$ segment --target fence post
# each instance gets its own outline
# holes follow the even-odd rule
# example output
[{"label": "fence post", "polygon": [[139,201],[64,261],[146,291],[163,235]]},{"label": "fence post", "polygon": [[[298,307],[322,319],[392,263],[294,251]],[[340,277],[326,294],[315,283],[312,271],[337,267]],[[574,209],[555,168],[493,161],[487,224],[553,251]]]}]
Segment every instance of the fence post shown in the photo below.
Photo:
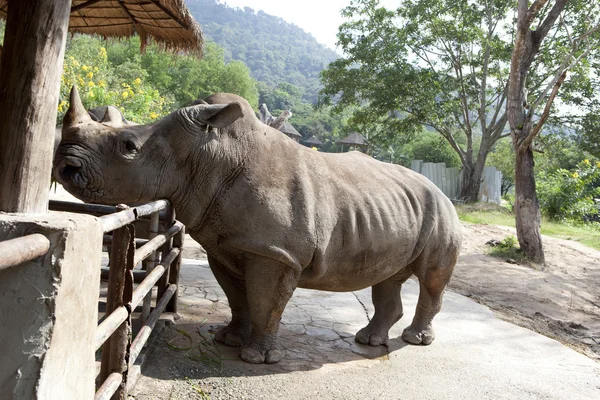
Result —
[{"label": "fence post", "polygon": [[[172,272],[172,270],[169,266],[165,266],[167,269],[164,274],[158,282],[157,301],[162,297],[166,290],[169,282],[169,276]],[[176,217],[174,209],[172,205],[168,205],[170,206],[165,210],[166,214],[164,226],[164,230],[166,231],[174,225]],[[173,247],[173,238],[167,240],[165,244],[161,248],[161,259],[165,260],[164,259]],[[172,264],[176,263],[174,261]]]},{"label": "fence post", "polygon": [[178,303],[179,281],[181,267],[181,263],[183,251],[183,245],[185,237],[185,226],[182,226],[181,230],[174,238],[173,243],[173,247],[177,247],[181,250],[176,258],[171,265],[169,277],[169,283],[177,285],[177,290],[176,291],[167,305],[166,310],[167,312],[178,313]]},{"label": "fence post", "polygon": [[[106,312],[107,316],[114,310],[124,305],[128,308],[133,290],[133,260],[135,253],[135,237],[133,225],[129,224],[113,231],[113,241],[111,251]],[[111,373],[119,373],[124,376],[112,399],[127,400],[127,378],[130,344],[131,346],[131,310],[129,310],[129,316],[115,331],[111,337],[102,347],[102,360],[100,381],[104,381]],[[116,207],[120,211],[128,207],[120,205]]]},{"label": "fence post", "polygon": [[[158,233],[159,221],[159,211],[151,214],[148,239],[150,240],[154,238]],[[152,289],[146,296],[143,301],[141,319],[142,324],[145,322],[150,314],[152,297]],[[157,264],[158,258],[158,252],[154,251],[143,263],[146,271],[146,276],[151,272]]]}]

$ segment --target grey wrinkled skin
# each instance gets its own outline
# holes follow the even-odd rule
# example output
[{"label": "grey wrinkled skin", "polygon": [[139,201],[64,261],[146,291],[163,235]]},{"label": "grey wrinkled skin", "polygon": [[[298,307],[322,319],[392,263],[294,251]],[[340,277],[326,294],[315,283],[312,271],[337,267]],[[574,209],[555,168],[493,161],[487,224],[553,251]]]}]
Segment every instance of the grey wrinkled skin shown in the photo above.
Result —
[{"label": "grey wrinkled skin", "polygon": [[211,269],[227,296],[232,312],[232,322],[216,334],[216,339],[230,346],[241,346],[241,359],[251,363],[277,363],[284,354],[277,344],[277,333],[281,316],[296,287],[333,291],[353,291],[371,286],[375,313],[368,325],[356,334],[356,342],[373,346],[386,344],[390,327],[402,317],[401,286],[413,274],[419,279],[420,292],[415,317],[401,337],[409,343],[428,345],[435,339],[431,320],[440,310],[443,292],[450,278],[459,253],[461,238],[459,222],[451,202],[425,177],[399,166],[380,162],[360,153],[331,154],[317,152],[300,145],[258,120],[249,104],[240,97],[229,94],[214,94],[203,103],[178,110],[152,125],[112,126],[110,121],[94,122],[84,111],[74,90],[71,108],[65,117],[62,141],[56,155],[54,173],[68,191],[85,201],[112,204],[142,202],[165,198],[170,200],[188,231],[207,251]]}]

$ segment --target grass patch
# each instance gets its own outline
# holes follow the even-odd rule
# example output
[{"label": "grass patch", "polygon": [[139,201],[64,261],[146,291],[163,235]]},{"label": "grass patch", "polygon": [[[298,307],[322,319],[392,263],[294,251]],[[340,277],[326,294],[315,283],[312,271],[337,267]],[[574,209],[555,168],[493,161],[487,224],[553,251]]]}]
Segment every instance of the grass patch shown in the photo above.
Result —
[{"label": "grass patch", "polygon": [[[577,224],[556,222],[543,218],[541,228],[541,234],[562,239],[571,240],[581,243],[596,250],[600,250],[600,228],[598,224]],[[477,204],[459,205],[455,207],[460,220],[467,223],[478,224],[486,224],[515,227],[515,216],[511,211],[504,207],[491,203],[475,203]]]},{"label": "grass patch", "polygon": [[519,264],[527,262],[527,259],[525,255],[518,246],[518,242],[516,236],[509,235],[504,238],[501,242],[490,248],[488,253],[493,256],[505,259],[515,260],[514,261]]}]

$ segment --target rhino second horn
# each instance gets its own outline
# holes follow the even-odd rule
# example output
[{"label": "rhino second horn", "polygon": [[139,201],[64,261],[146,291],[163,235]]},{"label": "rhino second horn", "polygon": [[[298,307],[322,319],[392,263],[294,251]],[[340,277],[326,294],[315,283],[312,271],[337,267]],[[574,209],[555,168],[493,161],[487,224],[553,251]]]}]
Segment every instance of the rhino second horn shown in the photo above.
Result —
[{"label": "rhino second horn", "polygon": [[66,113],[63,120],[63,129],[71,128],[86,122],[92,121],[92,120],[82,103],[76,86],[73,86],[71,90],[70,97],[70,104],[69,108]]},{"label": "rhino second horn", "polygon": [[117,108],[110,106],[109,105],[106,109],[105,113],[101,121],[101,123],[113,126],[119,126],[123,125],[123,118],[120,112]]}]

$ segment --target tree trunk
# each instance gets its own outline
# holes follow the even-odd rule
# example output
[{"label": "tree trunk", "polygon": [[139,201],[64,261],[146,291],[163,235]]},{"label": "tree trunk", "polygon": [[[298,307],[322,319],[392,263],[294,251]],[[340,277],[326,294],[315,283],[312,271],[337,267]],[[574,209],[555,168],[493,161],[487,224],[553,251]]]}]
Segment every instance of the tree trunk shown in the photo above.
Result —
[{"label": "tree trunk", "polygon": [[480,155],[476,162],[467,168],[463,166],[463,176],[459,198],[468,203],[473,203],[480,200],[480,189],[485,161]]},{"label": "tree trunk", "polygon": [[536,263],[543,264],[545,261],[540,232],[541,218],[538,201],[536,193],[536,187],[534,175],[534,159],[532,150],[529,146],[526,150],[516,152],[515,175],[516,173],[515,189],[517,197],[515,201],[516,226],[517,234],[521,250],[527,255],[528,259]]},{"label": "tree trunk", "polygon": [[47,212],[57,108],[71,3],[71,0],[27,0],[9,2],[2,60],[0,67],[0,158],[0,210],[7,212],[23,212],[42,213]]}]

